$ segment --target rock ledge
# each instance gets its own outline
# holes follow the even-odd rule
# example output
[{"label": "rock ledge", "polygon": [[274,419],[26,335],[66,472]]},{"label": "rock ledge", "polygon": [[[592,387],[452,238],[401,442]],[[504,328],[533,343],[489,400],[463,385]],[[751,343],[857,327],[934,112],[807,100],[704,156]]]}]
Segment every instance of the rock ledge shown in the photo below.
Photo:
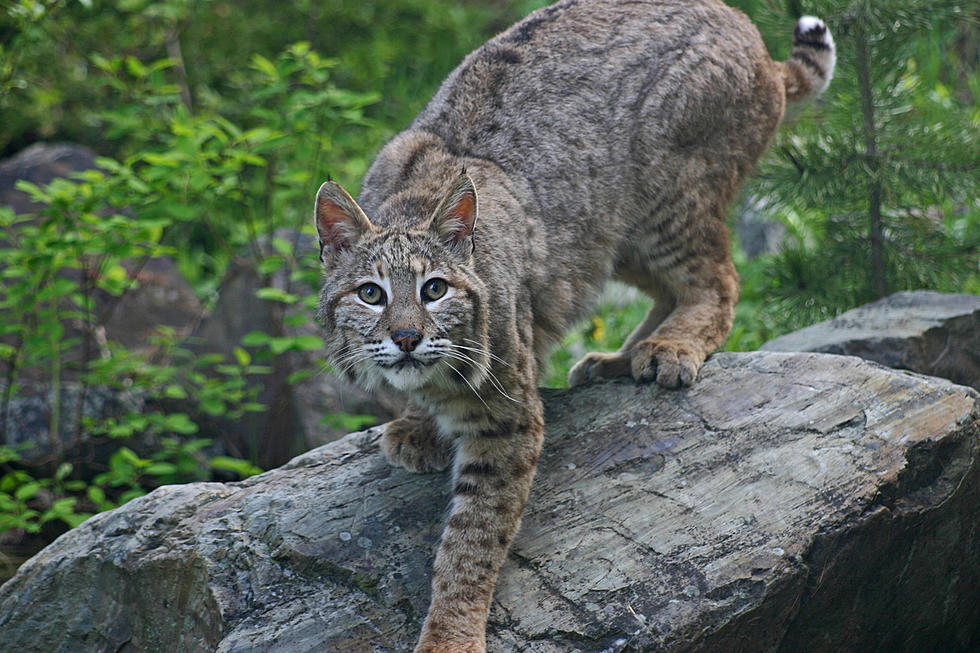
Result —
[{"label": "rock ledge", "polygon": [[[693,388],[677,392],[623,382],[546,393],[547,444],[522,528],[501,574],[488,629],[488,650],[552,653],[615,651],[879,651],[966,650],[980,642],[980,549],[976,545],[980,498],[978,394],[970,389],[839,355],[760,353],[714,355]],[[377,451],[377,430],[349,435],[244,483],[171,486],[91,519],[32,558],[0,591],[0,626],[6,651],[406,651],[414,641],[428,601],[428,576],[449,491],[446,475],[417,476],[388,466]]]}]

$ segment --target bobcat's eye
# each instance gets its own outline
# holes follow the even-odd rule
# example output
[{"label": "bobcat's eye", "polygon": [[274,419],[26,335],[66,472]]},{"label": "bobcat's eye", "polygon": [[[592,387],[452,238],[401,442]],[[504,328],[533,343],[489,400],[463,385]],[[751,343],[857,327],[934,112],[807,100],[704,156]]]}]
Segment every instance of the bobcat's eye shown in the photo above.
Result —
[{"label": "bobcat's eye", "polygon": [[362,302],[371,305],[376,305],[382,303],[385,297],[384,292],[376,283],[367,283],[357,288],[357,295]]},{"label": "bobcat's eye", "polygon": [[432,278],[423,285],[421,293],[423,301],[434,301],[444,296],[448,288],[448,284],[445,280],[438,278]]}]

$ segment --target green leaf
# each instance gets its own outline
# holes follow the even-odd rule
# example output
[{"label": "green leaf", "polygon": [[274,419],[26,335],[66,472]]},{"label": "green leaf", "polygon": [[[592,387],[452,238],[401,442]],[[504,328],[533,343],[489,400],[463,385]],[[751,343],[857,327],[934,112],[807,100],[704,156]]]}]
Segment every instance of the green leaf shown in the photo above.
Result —
[{"label": "green leaf", "polygon": [[268,275],[280,269],[284,264],[283,258],[279,256],[270,256],[263,259],[258,266],[259,273],[263,275]]},{"label": "green leaf", "polygon": [[184,388],[176,384],[169,384],[164,391],[164,396],[174,399],[186,399],[188,395]]},{"label": "green leaf", "polygon": [[251,355],[247,351],[240,347],[235,347],[233,351],[237,361],[242,366],[248,366],[251,361]]},{"label": "green leaf", "polygon": [[165,423],[165,428],[170,431],[182,434],[191,434],[198,431],[198,427],[185,413],[175,413],[166,416]]},{"label": "green leaf", "polygon": [[8,445],[0,445],[0,464],[11,462],[15,462],[20,460],[20,456],[15,447]]},{"label": "green leaf", "polygon": [[291,255],[293,251],[293,246],[290,241],[277,236],[272,238],[272,247],[280,254],[287,257]]},{"label": "green leaf", "polygon": [[25,501],[33,498],[42,487],[40,483],[36,481],[32,481],[18,487],[14,492],[14,497],[20,501]]},{"label": "green leaf", "polygon": [[276,301],[287,304],[292,304],[297,302],[300,298],[299,296],[276,288],[267,287],[258,289],[255,293],[258,298],[272,301]]},{"label": "green leaf", "polygon": [[298,370],[290,374],[287,378],[287,384],[293,384],[298,383],[310,378],[316,373],[312,370],[308,369],[301,369],[303,370]]},{"label": "green leaf", "polygon": [[262,470],[249,461],[225,456],[218,456],[210,460],[210,464],[213,469],[228,471],[238,474],[240,478],[244,479],[254,475],[262,473]]},{"label": "green leaf", "polygon": [[115,504],[107,499],[104,490],[97,486],[93,485],[88,487],[86,494],[89,499],[94,503],[99,511],[104,511],[116,507]]},{"label": "green leaf", "polygon": [[270,77],[274,78],[278,77],[278,72],[274,64],[266,58],[258,54],[254,54],[252,58],[252,66],[257,70],[264,73]]},{"label": "green leaf", "polygon": [[145,495],[147,493],[145,491],[139,488],[132,488],[121,495],[119,499],[119,504],[122,505],[134,499]]},{"label": "green leaf", "polygon": [[243,336],[241,341],[244,346],[261,346],[267,344],[272,338],[266,333],[258,331],[253,331]]},{"label": "green leaf", "polygon": [[211,397],[207,397],[202,399],[199,403],[201,410],[211,415],[216,417],[224,415],[226,412],[226,407],[224,402],[219,399]]},{"label": "green leaf", "polygon": [[280,338],[271,338],[268,344],[268,348],[273,354],[278,355],[290,350],[293,348],[293,337],[282,337]]},{"label": "green leaf", "polygon": [[163,462],[158,462],[150,465],[144,470],[144,474],[155,476],[167,476],[176,474],[177,468],[175,464]]},{"label": "green leaf", "polygon": [[51,507],[42,514],[39,521],[43,524],[56,519],[63,519],[74,514],[74,507],[77,501],[77,497],[64,497],[54,501]]},{"label": "green leaf", "polygon": [[146,77],[148,73],[147,69],[137,58],[130,56],[126,58],[125,63],[129,74],[135,77],[140,78]]},{"label": "green leaf", "polygon": [[293,338],[294,342],[294,346],[298,349],[305,351],[313,351],[321,349],[324,347],[323,339],[318,336],[310,334],[304,334]]},{"label": "green leaf", "polygon": [[60,515],[61,520],[67,524],[71,528],[75,528],[85,522],[88,518],[92,516],[92,513],[86,512],[75,512],[72,513]]},{"label": "green leaf", "polygon": [[376,416],[356,414],[338,413],[325,415],[320,421],[321,425],[337,429],[341,429],[349,431],[358,431],[375,424],[377,420]]}]

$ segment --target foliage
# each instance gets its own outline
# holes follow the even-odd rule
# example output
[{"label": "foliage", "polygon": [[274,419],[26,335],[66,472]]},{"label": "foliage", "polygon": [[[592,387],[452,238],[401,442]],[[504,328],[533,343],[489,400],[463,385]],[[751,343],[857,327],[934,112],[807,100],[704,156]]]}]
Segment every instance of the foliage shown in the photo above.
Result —
[{"label": "foliage", "polygon": [[[0,248],[0,268],[5,282],[0,287],[0,305],[6,317],[1,329],[0,367],[4,372],[0,402],[0,432],[7,432],[10,405],[21,390],[21,376],[50,389],[48,441],[56,444],[56,455],[66,437],[73,442],[125,441],[138,436],[145,442],[169,434],[177,436],[195,433],[198,428],[186,413],[167,409],[167,400],[193,397],[198,413],[235,415],[264,408],[254,403],[255,388],[246,387],[246,375],[264,371],[245,356],[226,362],[220,355],[196,356],[175,345],[175,334],[162,329],[154,344],[167,364],[159,364],[111,342],[100,343],[96,335],[105,318],[103,295],[109,297],[109,306],[136,283],[124,266],[169,251],[159,244],[167,221],[155,207],[167,198],[154,193],[141,176],[153,175],[150,165],[136,170],[102,159],[102,166],[115,172],[85,171],[72,182],[60,178],[43,188],[24,182],[19,186],[45,207],[36,215],[27,217],[0,210],[4,238],[13,246]],[[82,467],[64,456],[55,459],[53,475],[38,478],[19,465],[19,452],[5,446],[0,457],[0,532],[14,528],[37,533],[46,523],[57,520],[74,527],[93,510],[108,509],[144,493],[146,488],[165,482],[197,480],[201,475],[187,463],[196,443],[177,443],[171,436],[149,460],[139,456],[126,446],[119,446],[108,460],[108,469],[92,477],[82,476]],[[85,400],[93,391],[138,392],[141,406],[116,416],[97,419],[84,415]],[[121,207],[143,209],[132,216],[120,214]],[[73,417],[73,432],[68,433],[68,416]],[[63,391],[68,384],[78,389],[72,394]]]},{"label": "foliage", "polygon": [[[58,476],[37,478],[21,466],[17,453],[8,451],[4,461],[6,491],[0,502],[0,532],[14,528],[34,533],[54,518],[72,526],[91,511],[112,508],[162,483],[256,474],[258,470],[250,461],[201,453],[209,438],[185,439],[200,429],[190,414],[230,418],[266,408],[255,401],[259,386],[255,376],[270,371],[265,363],[289,352],[319,349],[323,341],[312,335],[284,335],[286,322],[293,328],[310,318],[312,293],[300,297],[270,286],[257,292],[279,319],[273,334],[250,333],[231,359],[217,353],[193,352],[177,344],[174,332],[161,331],[153,347],[159,362],[97,337],[108,312],[137,282],[127,266],[138,269],[151,257],[180,251],[166,243],[200,243],[201,247],[183,249],[177,261],[204,293],[214,287],[228,259],[244,254],[267,284],[276,273],[313,285],[319,280],[314,251],[298,253],[274,230],[305,221],[305,195],[327,157],[341,150],[333,140],[339,128],[367,124],[359,110],[376,97],[340,90],[329,83],[329,71],[334,65],[298,42],[271,59],[255,54],[248,83],[241,86],[244,126],[218,113],[190,113],[177,97],[179,90],[160,76],[174,65],[169,59],[146,65],[132,57],[91,57],[105,84],[131,99],[100,114],[113,136],[142,142],[141,150],[121,161],[106,157],[98,159],[99,168],[40,187],[24,182],[19,187],[44,207],[37,215],[19,216],[0,211],[4,240],[14,246],[0,248],[4,282],[0,290],[0,305],[8,316],[0,332],[0,361],[4,375],[0,430],[7,429],[8,407],[22,389],[20,379],[24,374],[52,389],[48,440],[62,450],[67,414],[75,416],[70,442],[123,442],[137,438],[146,455],[121,444],[108,459],[108,469],[92,476],[68,461],[71,485],[57,484]],[[137,392],[139,407],[99,420],[84,414],[85,397],[95,389]],[[67,383],[81,388],[69,399],[61,389]],[[303,310],[287,316],[286,307],[303,303]],[[37,507],[49,499],[51,505],[42,512]]]}]

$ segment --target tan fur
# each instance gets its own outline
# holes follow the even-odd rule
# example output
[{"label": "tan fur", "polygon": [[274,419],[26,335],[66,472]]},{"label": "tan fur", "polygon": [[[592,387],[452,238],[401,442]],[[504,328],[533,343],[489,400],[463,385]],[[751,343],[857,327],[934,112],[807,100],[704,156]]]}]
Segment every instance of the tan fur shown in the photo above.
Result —
[{"label": "tan fur", "polygon": [[738,291],[724,220],[729,201],[776,131],[787,101],[811,98],[827,84],[833,68],[833,43],[820,21],[801,19],[789,62],[772,62],[755,28],[743,15],[713,0],[567,1],[536,12],[465,59],[413,124],[383,149],[366,176],[356,204],[337,184],[325,183],[317,197],[316,213],[326,275],[319,311],[333,365],[366,386],[391,385],[409,394],[413,410],[387,426],[381,448],[392,463],[420,473],[453,465],[453,502],[434,565],[431,603],[416,652],[484,652],[486,618],[497,574],[518,527],[543,441],[543,409],[535,386],[547,353],[569,324],[583,315],[607,279],[615,277],[639,287],[656,301],[618,353],[587,355],[570,373],[571,384],[622,375],[671,387],[692,384],[703,361],[728,336]]}]

